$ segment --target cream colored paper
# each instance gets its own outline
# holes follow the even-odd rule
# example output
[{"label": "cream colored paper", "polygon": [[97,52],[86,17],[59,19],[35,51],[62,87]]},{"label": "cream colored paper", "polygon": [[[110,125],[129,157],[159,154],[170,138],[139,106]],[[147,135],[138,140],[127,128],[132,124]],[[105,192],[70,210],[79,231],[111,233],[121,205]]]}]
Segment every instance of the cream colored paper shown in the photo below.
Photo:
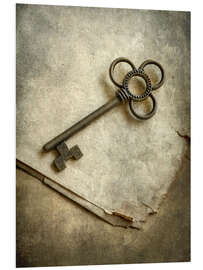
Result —
[{"label": "cream colored paper", "polygon": [[[161,201],[180,168],[187,146],[186,141],[176,133],[189,135],[190,86],[189,45],[189,14],[184,12],[169,12],[117,9],[69,7],[28,5],[18,5],[17,10],[17,142],[17,159],[33,168],[95,206],[103,210],[106,215],[117,215],[124,219],[129,220],[131,226],[140,227],[148,215],[157,211]],[[135,121],[129,114],[126,106],[120,106],[107,113],[84,130],[68,140],[67,145],[71,147],[78,144],[84,155],[80,160],[66,162],[67,168],[58,174],[51,165],[56,155],[54,151],[47,153],[42,153],[42,147],[45,143],[106,102],[113,96],[116,89],[109,79],[108,70],[109,66],[114,59],[121,56],[128,57],[137,67],[145,60],[150,58],[160,62],[166,71],[166,82],[154,95],[158,103],[158,111],[152,119],[142,122]],[[157,72],[149,67],[145,69],[152,78],[152,82],[157,79]],[[123,75],[128,69],[127,64],[123,69]]]}]

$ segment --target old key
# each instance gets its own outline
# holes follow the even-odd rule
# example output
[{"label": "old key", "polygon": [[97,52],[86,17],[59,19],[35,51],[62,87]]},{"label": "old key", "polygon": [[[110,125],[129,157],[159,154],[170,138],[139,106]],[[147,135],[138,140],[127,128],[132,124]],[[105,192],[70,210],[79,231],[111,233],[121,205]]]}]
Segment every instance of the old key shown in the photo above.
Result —
[{"label": "old key", "polygon": [[[82,157],[82,153],[79,147],[75,144],[70,150],[64,142],[76,133],[90,124],[94,120],[116,106],[123,103],[129,102],[129,111],[133,118],[140,120],[146,120],[150,118],[155,114],[157,106],[156,101],[151,92],[161,87],[164,82],[164,70],[161,65],[157,62],[152,60],[147,60],[142,63],[138,69],[137,69],[131,61],[123,57],[121,57],[114,60],[110,66],[109,71],[110,78],[113,83],[119,88],[115,93],[115,97],[111,100],[93,112],[53,139],[43,146],[44,151],[49,151],[55,149],[58,151],[59,155],[54,161],[56,168],[60,171],[65,168],[65,161],[71,158],[76,159],[76,160]],[[129,86],[129,80],[134,77],[139,77],[143,78],[146,84],[145,92],[140,95],[135,95],[130,91]],[[123,62],[127,63],[131,66],[132,70],[127,73],[124,78],[122,84],[118,83],[114,78],[114,71],[117,64]],[[161,77],[160,82],[152,86],[149,76],[145,73],[144,69],[148,64],[156,65],[160,69],[161,73]],[[138,101],[142,101],[149,97],[152,99],[152,107],[151,111],[144,115],[140,115],[134,111],[134,102]]]}]

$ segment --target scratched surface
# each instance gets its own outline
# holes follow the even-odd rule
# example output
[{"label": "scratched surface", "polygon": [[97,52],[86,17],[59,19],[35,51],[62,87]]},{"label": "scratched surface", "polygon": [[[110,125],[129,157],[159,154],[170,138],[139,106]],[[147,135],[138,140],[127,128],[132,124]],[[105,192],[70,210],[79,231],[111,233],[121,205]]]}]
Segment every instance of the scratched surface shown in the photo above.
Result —
[{"label": "scratched surface", "polygon": [[[186,12],[176,12],[118,9],[67,7],[28,5],[17,5],[17,90],[16,94],[17,102],[17,155],[18,159],[82,197],[110,215],[114,212],[133,218],[132,226],[141,227],[148,215],[157,211],[162,199],[181,167],[183,159],[188,147],[187,143],[178,133],[189,136],[190,132],[190,14]],[[150,121],[138,122],[131,118],[125,106],[121,106],[109,112],[97,121],[68,141],[68,146],[79,145],[84,155],[80,160],[67,162],[67,169],[62,172],[58,173],[50,165],[56,156],[54,152],[43,154],[40,149],[48,141],[114,96],[115,89],[108,76],[108,67],[114,59],[121,56],[127,57],[138,66],[145,60],[151,58],[161,63],[166,73],[166,80],[164,85],[154,93],[158,103],[158,112]],[[157,79],[158,74],[156,69],[146,68],[154,83]],[[128,70],[125,64],[121,69],[120,75]]]}]

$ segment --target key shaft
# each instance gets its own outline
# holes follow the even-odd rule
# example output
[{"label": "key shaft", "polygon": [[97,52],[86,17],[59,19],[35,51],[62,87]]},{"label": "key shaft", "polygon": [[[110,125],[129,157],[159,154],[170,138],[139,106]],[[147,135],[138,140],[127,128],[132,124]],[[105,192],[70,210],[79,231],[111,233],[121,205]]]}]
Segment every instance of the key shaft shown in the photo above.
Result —
[{"label": "key shaft", "polygon": [[103,105],[96,110],[85,117],[68,129],[53,139],[43,146],[43,148],[46,152],[51,150],[53,149],[62,142],[66,141],[68,139],[75,134],[81,130],[86,127],[96,119],[116,106],[122,103],[121,99],[120,98],[116,96],[108,102]]}]

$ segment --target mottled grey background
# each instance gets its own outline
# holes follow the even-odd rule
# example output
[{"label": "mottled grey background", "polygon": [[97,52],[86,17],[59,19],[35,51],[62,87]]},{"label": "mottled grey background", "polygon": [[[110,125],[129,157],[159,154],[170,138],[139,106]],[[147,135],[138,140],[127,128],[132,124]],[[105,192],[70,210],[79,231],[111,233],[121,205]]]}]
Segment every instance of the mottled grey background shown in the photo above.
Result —
[{"label": "mottled grey background", "polygon": [[[28,134],[28,140],[24,141],[23,132],[29,131],[29,127],[37,125],[37,114],[42,96],[36,105],[36,112],[27,110],[29,94],[25,95],[28,89],[35,89],[39,92],[49,85],[49,92],[67,85],[67,69],[72,72],[71,80],[74,92],[82,83],[84,88],[89,87],[88,74],[81,72],[85,60],[89,63],[88,70],[97,65],[98,70],[105,70],[107,59],[109,64],[116,56],[126,56],[130,58],[134,55],[139,63],[147,58],[159,59],[167,71],[167,81],[164,92],[160,91],[156,97],[162,106],[152,122],[153,132],[164,135],[167,143],[167,133],[165,128],[169,123],[172,142],[167,151],[166,145],[157,144],[164,158],[173,153],[175,158],[168,164],[168,168],[176,168],[171,175],[174,182],[160,212],[149,219],[141,231],[113,227],[96,218],[88,212],[52,191],[33,178],[17,170],[17,266],[26,266],[70,265],[83,264],[124,263],[174,261],[188,261],[190,257],[189,212],[189,165],[188,156],[189,146],[187,138],[190,134],[189,122],[190,114],[189,98],[190,76],[190,14],[185,12],[141,11],[110,9],[78,9],[74,10],[76,17],[68,15],[74,8],[52,6],[51,7],[26,5],[17,5],[17,12],[17,126],[17,155],[27,158],[30,150],[35,149],[34,140],[30,140],[34,134]],[[94,29],[95,11],[101,21],[102,16],[107,19],[109,14],[115,18],[120,17],[118,27],[103,29],[107,24],[98,23],[101,33],[105,32],[105,37],[109,34],[114,38],[100,45],[99,38],[95,44],[90,40],[86,40],[88,29]],[[70,29],[73,34],[69,39],[78,40],[69,52],[72,60],[82,56],[83,60],[79,69],[81,76],[76,80],[77,71],[66,65],[71,64],[71,59],[64,59],[66,52],[65,44],[72,46],[65,34],[70,26],[75,26],[76,30]],[[77,16],[82,14],[85,16],[86,24],[90,20],[87,31],[78,36],[77,26]],[[95,73],[92,81],[102,93],[104,88],[110,88],[105,83],[106,77],[98,81]],[[56,113],[51,112],[51,119],[47,113],[49,133],[55,133],[54,126]],[[64,91],[60,106],[66,113],[66,96]],[[89,106],[95,102],[94,87],[88,100]],[[131,33],[137,36],[133,39],[135,44],[127,43]],[[118,48],[111,56],[106,53],[112,48]],[[137,125],[137,134],[142,135],[141,125]],[[47,81],[39,78],[43,74],[48,74]],[[86,44],[81,52],[79,38],[82,44]],[[29,122],[31,114],[36,116],[33,121]],[[58,25],[52,18],[60,18]],[[113,25],[113,19],[109,17],[109,25]],[[101,59],[100,63],[95,62],[99,55]],[[127,118],[125,114],[121,115],[115,115],[119,117]],[[100,95],[99,104],[105,96]],[[74,115],[80,112],[76,107],[77,111],[70,115]],[[79,53],[74,54],[78,45]],[[134,15],[136,19],[136,26],[133,20]],[[43,133],[39,139],[44,140]],[[147,148],[142,151],[148,154]],[[130,23],[126,29],[126,21]],[[57,51],[53,46],[57,43]],[[127,19],[122,24],[123,17]],[[50,52],[57,53],[51,56]],[[38,82],[39,89],[35,88]],[[158,128],[157,123],[162,124]],[[97,141],[97,147],[101,147]],[[183,134],[186,138],[179,136]],[[43,45],[47,43],[48,47]],[[160,154],[160,163],[162,158]]]}]

